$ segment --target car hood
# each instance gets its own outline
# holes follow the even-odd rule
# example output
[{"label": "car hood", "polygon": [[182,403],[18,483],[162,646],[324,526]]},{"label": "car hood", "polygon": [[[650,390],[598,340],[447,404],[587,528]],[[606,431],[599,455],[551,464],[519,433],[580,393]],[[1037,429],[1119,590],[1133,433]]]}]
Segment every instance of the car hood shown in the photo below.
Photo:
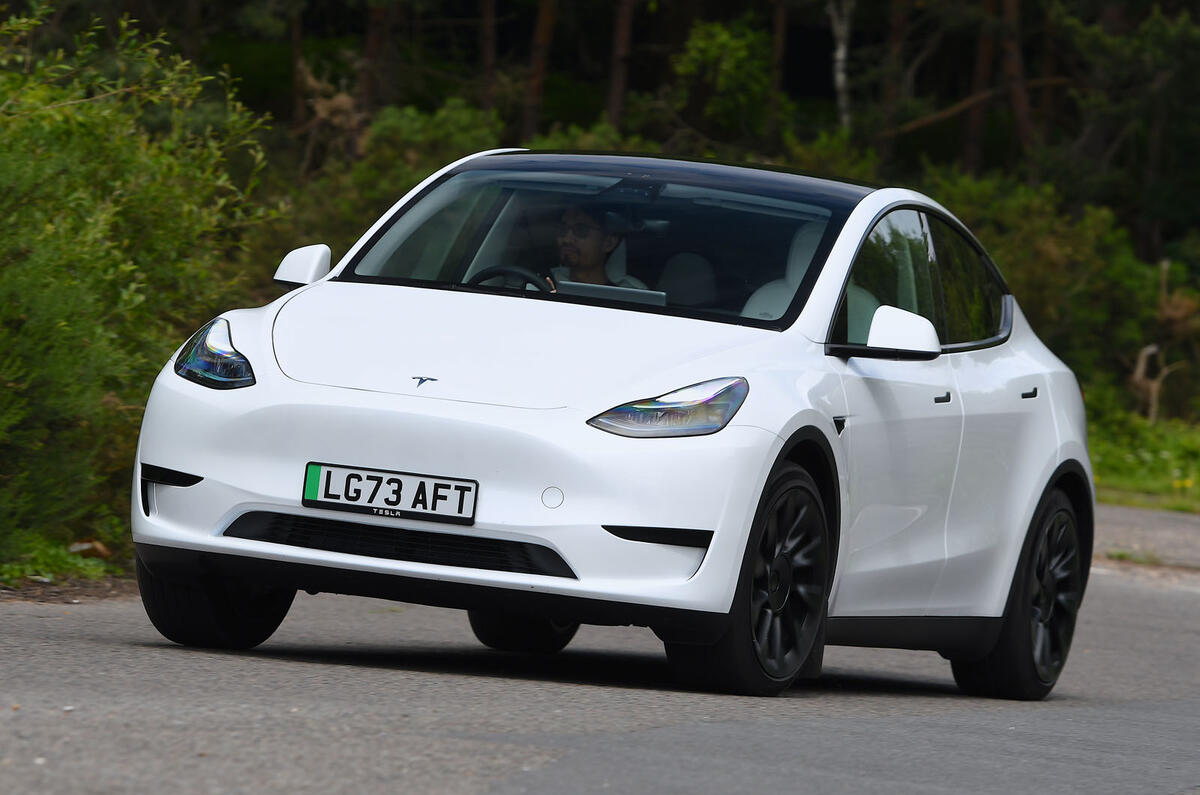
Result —
[{"label": "car hood", "polygon": [[514,296],[343,282],[324,282],[297,294],[280,309],[272,331],[276,358],[283,373],[296,381],[364,390],[528,408],[575,407],[602,410],[618,403],[653,396],[705,379],[744,373],[717,371],[731,351],[760,342],[776,333],[736,325]]}]

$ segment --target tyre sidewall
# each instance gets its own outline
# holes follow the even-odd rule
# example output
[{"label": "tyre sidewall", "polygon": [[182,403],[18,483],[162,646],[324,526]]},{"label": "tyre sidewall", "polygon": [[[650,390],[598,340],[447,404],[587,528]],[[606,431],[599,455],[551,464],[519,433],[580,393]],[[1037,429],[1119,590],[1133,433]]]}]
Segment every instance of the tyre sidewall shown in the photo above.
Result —
[{"label": "tyre sidewall", "polygon": [[804,488],[810,492],[819,511],[824,532],[826,579],[819,622],[822,627],[827,615],[832,565],[830,558],[830,530],[818,486],[805,469],[790,462],[783,462],[774,469],[762,494],[745,548],[734,598],[728,618],[728,629],[718,644],[720,656],[732,670],[726,671],[723,679],[741,684],[733,689],[750,695],[771,695],[783,691],[798,677],[808,656],[812,654],[821,634],[818,628],[812,647],[804,652],[801,662],[793,672],[783,677],[772,676],[764,670],[754,649],[753,631],[748,617],[755,559],[771,508],[782,490],[793,487]]}]

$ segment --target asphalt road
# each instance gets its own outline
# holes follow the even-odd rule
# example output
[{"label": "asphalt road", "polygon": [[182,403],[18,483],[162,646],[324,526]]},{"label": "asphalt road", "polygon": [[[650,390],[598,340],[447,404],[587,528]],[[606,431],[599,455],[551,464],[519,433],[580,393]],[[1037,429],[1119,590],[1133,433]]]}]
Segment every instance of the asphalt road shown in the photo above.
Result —
[{"label": "asphalt road", "polygon": [[956,693],[948,665],[933,653],[831,648],[823,679],[770,700],[682,692],[672,684],[661,646],[647,629],[585,627],[565,653],[546,659],[484,651],[472,638],[463,613],[346,597],[301,595],[277,635],[253,653],[232,654],[190,650],[162,641],[134,598],[69,603],[0,602],[0,793],[117,792],[605,792],[724,793],[758,791],[838,793],[1017,792],[1200,793],[1200,574],[1105,566],[1092,578],[1070,663],[1049,700],[1030,704],[973,699]]}]

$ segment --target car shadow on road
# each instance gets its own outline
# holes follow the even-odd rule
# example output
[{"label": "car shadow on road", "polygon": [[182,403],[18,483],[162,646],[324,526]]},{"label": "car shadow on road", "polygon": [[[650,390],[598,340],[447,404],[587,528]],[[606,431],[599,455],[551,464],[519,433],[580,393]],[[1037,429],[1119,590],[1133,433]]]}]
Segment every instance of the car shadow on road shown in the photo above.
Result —
[{"label": "car shadow on road", "polygon": [[[178,650],[185,653],[232,654],[264,660],[307,664],[348,666],[417,672],[654,690],[689,690],[676,681],[664,655],[645,652],[612,652],[589,650],[566,650],[554,655],[534,655],[499,652],[489,650],[439,647],[361,647],[352,649],[275,643],[246,652],[220,652],[196,649]],[[885,674],[869,674],[832,670],[815,680],[800,681],[785,693],[784,697],[837,694],[891,696],[961,696],[954,683]]]}]

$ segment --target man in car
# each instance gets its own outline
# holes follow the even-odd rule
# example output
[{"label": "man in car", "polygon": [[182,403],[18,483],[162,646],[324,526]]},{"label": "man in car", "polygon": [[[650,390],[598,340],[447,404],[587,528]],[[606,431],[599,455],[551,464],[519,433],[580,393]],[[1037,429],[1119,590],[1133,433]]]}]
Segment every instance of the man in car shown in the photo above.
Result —
[{"label": "man in car", "polygon": [[645,285],[624,273],[624,267],[619,268],[620,276],[617,282],[610,281],[606,266],[610,257],[624,239],[613,227],[613,223],[605,224],[605,219],[618,218],[617,214],[598,208],[576,205],[567,208],[562,215],[560,228],[557,238],[559,265],[551,269],[550,283],[553,289],[557,281],[569,281],[645,289]]}]

